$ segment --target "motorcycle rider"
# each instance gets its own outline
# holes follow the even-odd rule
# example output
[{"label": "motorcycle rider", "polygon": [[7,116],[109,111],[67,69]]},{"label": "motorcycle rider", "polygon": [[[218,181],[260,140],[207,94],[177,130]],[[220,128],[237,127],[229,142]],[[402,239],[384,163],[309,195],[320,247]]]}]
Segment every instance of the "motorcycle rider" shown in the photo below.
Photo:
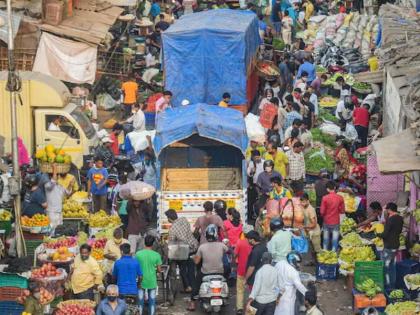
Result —
[{"label": "motorcycle rider", "polygon": [[213,206],[213,207],[216,213],[223,221],[227,220],[226,209],[227,209],[227,205],[225,201],[220,199],[216,201],[215,202]]},{"label": "motorcycle rider", "polygon": [[283,260],[277,263],[275,267],[278,273],[280,290],[281,297],[279,302],[276,307],[274,315],[295,315],[296,290],[298,290],[304,297],[307,290],[300,280],[299,271],[299,265],[302,261],[301,257],[298,253],[294,252],[290,252],[287,256],[286,260]]},{"label": "motorcycle rider", "polygon": [[195,256],[193,256],[194,263],[198,266],[201,262],[201,269],[198,270],[194,284],[189,305],[187,309],[190,311],[195,311],[195,300],[198,296],[203,277],[207,275],[223,275],[224,271],[223,264],[223,256],[228,250],[227,246],[221,242],[218,241],[218,228],[215,224],[211,224],[206,227],[205,236],[207,242],[200,245]]}]

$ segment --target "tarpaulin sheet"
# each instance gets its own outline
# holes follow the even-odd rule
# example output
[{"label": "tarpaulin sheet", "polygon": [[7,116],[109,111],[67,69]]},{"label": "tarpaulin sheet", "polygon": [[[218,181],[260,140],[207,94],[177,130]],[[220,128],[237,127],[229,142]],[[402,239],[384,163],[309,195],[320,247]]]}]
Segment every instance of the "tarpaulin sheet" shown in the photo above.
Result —
[{"label": "tarpaulin sheet", "polygon": [[92,84],[95,80],[97,60],[97,47],[84,43],[62,38],[43,32],[41,38],[38,48],[33,68],[33,71],[43,73],[59,79],[65,81],[78,84],[84,83],[88,83]]},{"label": "tarpaulin sheet", "polygon": [[245,124],[242,113],[237,110],[201,103],[199,104],[170,108],[161,113],[157,116],[156,134],[153,143],[156,154],[159,155],[164,148],[174,143],[185,139],[196,133],[202,137],[214,140],[236,147],[245,155],[248,143]]},{"label": "tarpaulin sheet", "polygon": [[195,13],[183,16],[162,33],[163,45],[163,61],[165,73],[165,88],[173,93],[174,97],[173,104],[178,107],[183,99],[187,99],[193,104],[198,103],[217,104],[221,99],[224,92],[230,93],[232,97],[231,104],[247,104],[247,67],[255,55],[261,40],[259,35],[258,20],[254,12],[223,9]]}]

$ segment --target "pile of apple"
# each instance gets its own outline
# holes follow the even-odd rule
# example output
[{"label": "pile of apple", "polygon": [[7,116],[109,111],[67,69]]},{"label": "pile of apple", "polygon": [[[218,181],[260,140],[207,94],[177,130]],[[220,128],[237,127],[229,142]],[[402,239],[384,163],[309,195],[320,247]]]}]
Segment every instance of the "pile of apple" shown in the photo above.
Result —
[{"label": "pile of apple", "polygon": [[59,270],[54,266],[50,263],[44,263],[41,268],[37,268],[32,271],[32,273],[31,277],[34,278],[57,277],[56,276],[61,276],[61,271]]},{"label": "pile of apple", "polygon": [[103,248],[101,249],[105,248],[105,247],[107,240],[106,238],[101,238],[99,239],[90,239],[88,242],[88,243],[93,249],[98,248],[98,249]]},{"label": "pile of apple", "polygon": [[58,249],[61,247],[65,247],[69,248],[77,246],[77,243],[76,238],[72,237],[63,237],[57,239],[45,238],[44,241],[46,248],[53,249]]},{"label": "pile of apple", "polygon": [[[54,296],[52,293],[45,289],[46,288],[41,287],[40,290],[40,298],[39,300],[40,304],[44,305],[49,303],[53,300]],[[17,298],[18,303],[24,304],[26,299],[30,294],[30,291],[28,290],[23,290],[22,294],[21,296]]]},{"label": "pile of apple", "polygon": [[93,315],[95,314],[93,309],[88,306],[83,305],[79,304],[67,304],[62,306],[57,310],[56,315],[67,315],[71,314],[84,315]]}]

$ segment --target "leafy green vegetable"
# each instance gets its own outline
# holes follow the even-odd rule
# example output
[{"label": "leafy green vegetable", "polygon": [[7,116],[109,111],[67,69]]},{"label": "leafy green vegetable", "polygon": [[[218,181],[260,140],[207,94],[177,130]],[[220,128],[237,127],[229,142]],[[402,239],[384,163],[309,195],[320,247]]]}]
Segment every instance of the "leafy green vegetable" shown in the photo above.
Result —
[{"label": "leafy green vegetable", "polygon": [[332,114],[327,110],[323,108],[320,108],[319,111],[319,117],[321,120],[323,119],[336,123],[338,123],[338,120],[335,115]]},{"label": "leafy green vegetable", "polygon": [[316,65],[316,72],[319,73],[326,73],[327,71],[328,70],[324,67],[320,65]]},{"label": "leafy green vegetable", "polygon": [[327,134],[323,133],[319,128],[312,128],[311,131],[313,137],[313,141],[320,142],[327,146],[332,147],[330,148],[335,148],[336,146],[335,140],[334,136]]},{"label": "leafy green vegetable", "polygon": [[284,50],[285,46],[284,41],[280,39],[274,38],[273,41],[273,46],[275,50]]},{"label": "leafy green vegetable", "polygon": [[330,172],[334,171],[334,161],[331,157],[326,154],[325,155],[325,160],[323,156],[318,155],[311,157],[314,153],[316,153],[320,151],[320,149],[313,148],[310,152],[309,152],[305,154],[305,162],[306,172],[309,173],[313,174],[317,174],[319,173],[321,169],[325,168],[326,169]]}]

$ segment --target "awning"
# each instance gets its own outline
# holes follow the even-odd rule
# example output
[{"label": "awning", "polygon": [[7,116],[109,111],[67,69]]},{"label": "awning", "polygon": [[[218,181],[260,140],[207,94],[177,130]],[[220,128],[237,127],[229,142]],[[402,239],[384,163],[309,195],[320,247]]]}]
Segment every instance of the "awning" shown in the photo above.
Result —
[{"label": "awning", "polygon": [[242,113],[238,110],[200,103],[199,104],[184,106],[168,109],[162,113],[157,115],[156,120],[157,120],[156,133],[153,144],[156,154],[159,155],[164,148],[174,143],[189,138],[192,134],[197,134],[202,137],[218,141],[238,148],[244,155],[248,145],[248,141],[245,124]]},{"label": "awning", "polygon": [[412,171],[420,171],[420,157],[415,154],[415,145],[416,141],[410,129],[406,129],[400,133],[388,136],[372,143],[373,147],[376,152],[377,160],[380,173],[402,173]]},{"label": "awning", "polygon": [[73,16],[65,19],[57,26],[46,24],[40,25],[40,29],[47,32],[53,33],[59,36],[64,36],[96,45],[101,44],[105,39],[110,28],[123,11],[122,8],[116,6],[97,12],[74,9]]}]

